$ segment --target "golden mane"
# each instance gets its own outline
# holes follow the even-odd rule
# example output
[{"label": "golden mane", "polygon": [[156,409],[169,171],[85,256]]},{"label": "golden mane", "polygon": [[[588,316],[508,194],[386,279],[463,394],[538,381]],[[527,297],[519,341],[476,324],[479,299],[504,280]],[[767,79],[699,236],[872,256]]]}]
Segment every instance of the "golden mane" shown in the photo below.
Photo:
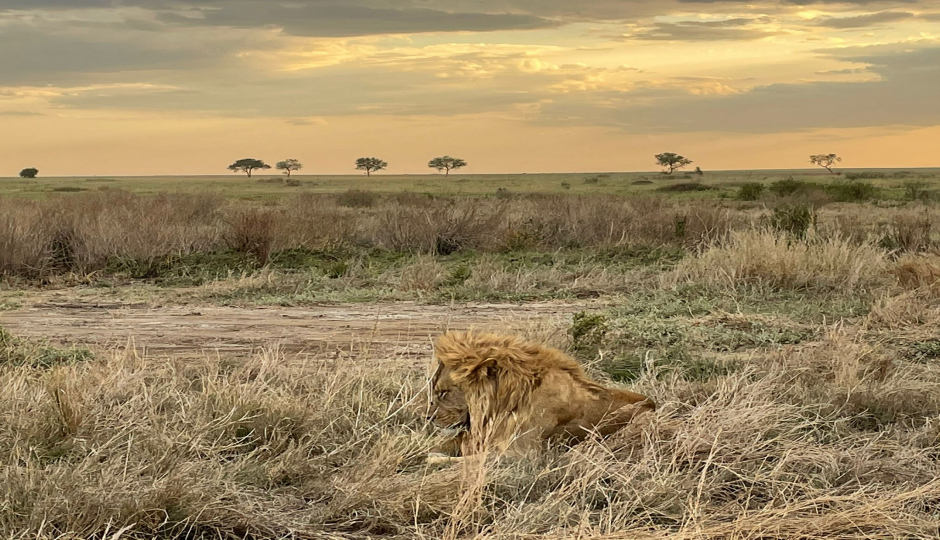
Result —
[{"label": "golden mane", "polygon": [[[557,434],[566,434],[577,438],[585,436],[604,417],[628,404],[644,402],[643,410],[655,407],[646,397],[630,392],[606,388],[590,379],[576,360],[560,351],[516,336],[477,332],[449,332],[439,337],[435,345],[435,355],[439,364],[432,382],[432,391],[441,385],[440,379],[446,371],[447,384],[461,390],[469,416],[469,433],[464,434],[464,446],[470,441],[475,449],[463,448],[464,453],[494,446],[504,449],[521,437],[529,442]],[[524,436],[526,432],[537,432],[538,437]]]}]

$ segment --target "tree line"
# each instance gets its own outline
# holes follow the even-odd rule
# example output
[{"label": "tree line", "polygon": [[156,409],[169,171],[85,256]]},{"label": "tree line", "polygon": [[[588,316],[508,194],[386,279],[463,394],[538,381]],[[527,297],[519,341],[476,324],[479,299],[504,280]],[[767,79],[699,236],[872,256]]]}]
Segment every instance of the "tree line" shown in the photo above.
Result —
[{"label": "tree line", "polygon": [[[676,171],[692,164],[692,160],[676,153],[666,152],[655,156],[657,166],[663,167],[662,174],[671,175]],[[441,156],[428,161],[428,167],[444,173],[447,177],[451,171],[460,169],[467,166],[467,161],[449,156]],[[243,158],[228,166],[229,171],[246,173],[249,179],[254,171],[273,168],[262,160],[251,158]],[[356,160],[354,169],[364,171],[370,177],[372,173],[386,169],[388,165],[386,161],[373,157],[363,157]],[[810,163],[821,167],[833,174],[833,165],[843,160],[836,153],[810,155]],[[289,178],[292,173],[303,169],[303,164],[297,159],[286,159],[275,164],[275,169],[283,171]],[[28,179],[37,177],[39,172],[37,168],[31,167],[20,170],[19,177]],[[704,175],[702,169],[696,166],[695,174]]]},{"label": "tree line", "polygon": [[[443,156],[429,160],[428,167],[444,172],[446,177],[451,171],[466,167],[467,163],[464,159],[447,156]],[[253,158],[243,158],[228,166],[229,171],[245,173],[250,178],[255,170],[271,169],[270,165],[261,160]],[[373,157],[363,157],[356,160],[354,169],[364,171],[369,177],[374,172],[386,169],[388,165],[386,161]],[[303,165],[298,159],[289,159],[275,163],[275,168],[282,171],[289,177],[295,171],[303,169]]]}]

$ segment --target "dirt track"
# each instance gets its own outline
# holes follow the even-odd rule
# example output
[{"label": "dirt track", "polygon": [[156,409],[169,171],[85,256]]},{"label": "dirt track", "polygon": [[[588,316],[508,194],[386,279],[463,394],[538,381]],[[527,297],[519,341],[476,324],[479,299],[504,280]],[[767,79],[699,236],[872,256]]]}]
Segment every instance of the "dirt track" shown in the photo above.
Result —
[{"label": "dirt track", "polygon": [[151,355],[190,356],[208,354],[245,355],[264,347],[277,346],[286,352],[346,350],[368,347],[371,351],[400,356],[427,355],[434,335],[446,329],[474,328],[528,330],[544,334],[567,326],[566,318],[572,313],[588,306],[562,303],[423,305],[411,303],[363,304],[293,308],[254,308],[190,306],[158,306],[110,303],[78,302],[64,297],[34,299],[20,308],[0,313],[0,325],[16,335],[44,338],[53,343],[101,349],[126,347],[129,343]]}]

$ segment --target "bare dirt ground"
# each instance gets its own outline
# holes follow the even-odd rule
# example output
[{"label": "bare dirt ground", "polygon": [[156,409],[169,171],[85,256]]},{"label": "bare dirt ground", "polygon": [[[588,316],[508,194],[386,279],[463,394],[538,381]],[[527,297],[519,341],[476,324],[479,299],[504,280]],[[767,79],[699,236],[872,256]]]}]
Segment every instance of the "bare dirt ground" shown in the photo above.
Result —
[{"label": "bare dirt ground", "polygon": [[266,348],[276,347],[285,352],[322,354],[326,352],[347,353],[355,351],[360,355],[367,348],[372,358],[427,358],[434,336],[448,329],[481,329],[512,330],[545,337],[564,332],[572,313],[588,308],[591,304],[548,302],[517,304],[494,304],[480,303],[445,305],[423,305],[409,302],[288,307],[241,307],[160,305],[102,302],[62,295],[41,294],[27,298],[17,309],[0,312],[0,324],[15,335],[45,339],[56,345],[85,347],[95,350],[117,349],[133,346],[151,355],[195,356],[222,354],[228,356],[242,356]]}]

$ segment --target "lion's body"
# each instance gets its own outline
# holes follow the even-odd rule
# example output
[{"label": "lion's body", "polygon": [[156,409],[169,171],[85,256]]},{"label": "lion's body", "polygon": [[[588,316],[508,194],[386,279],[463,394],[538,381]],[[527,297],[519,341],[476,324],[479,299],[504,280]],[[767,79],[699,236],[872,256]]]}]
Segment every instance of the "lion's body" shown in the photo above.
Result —
[{"label": "lion's body", "polygon": [[550,437],[577,443],[593,432],[606,436],[631,423],[636,415],[655,409],[654,403],[643,395],[623,390],[607,388],[591,380],[574,359],[555,349],[507,335],[451,332],[440,337],[435,347],[438,366],[434,376],[432,392],[432,417],[438,424],[458,429],[456,437],[442,448],[442,452],[465,455],[490,450],[524,453]]}]

